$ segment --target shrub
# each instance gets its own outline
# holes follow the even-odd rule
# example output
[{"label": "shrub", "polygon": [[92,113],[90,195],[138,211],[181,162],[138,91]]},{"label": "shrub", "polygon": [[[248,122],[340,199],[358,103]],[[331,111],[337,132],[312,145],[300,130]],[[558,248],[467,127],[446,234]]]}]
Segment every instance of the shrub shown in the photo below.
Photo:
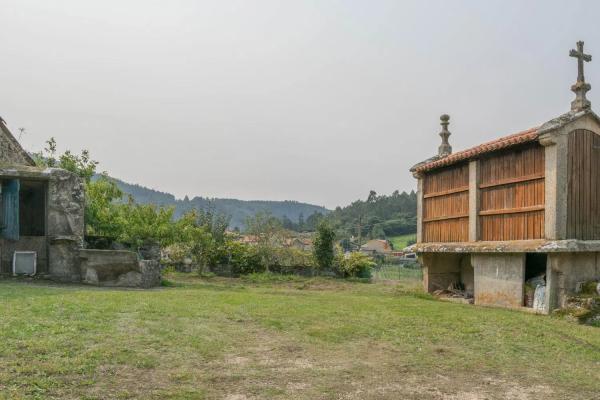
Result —
[{"label": "shrub", "polygon": [[360,252],[352,252],[340,258],[337,266],[342,275],[346,277],[367,278],[371,278],[371,271],[376,264],[370,257]]},{"label": "shrub", "polygon": [[232,269],[232,273],[236,275],[263,272],[265,268],[260,255],[256,248],[247,244],[233,241],[226,241],[225,246],[225,252],[228,259],[228,262]]}]

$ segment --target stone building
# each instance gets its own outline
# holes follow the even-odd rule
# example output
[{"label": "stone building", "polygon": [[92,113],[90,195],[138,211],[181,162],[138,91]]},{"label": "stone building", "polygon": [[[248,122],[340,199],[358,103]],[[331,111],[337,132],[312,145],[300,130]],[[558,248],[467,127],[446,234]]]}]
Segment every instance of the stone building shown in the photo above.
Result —
[{"label": "stone building", "polygon": [[83,249],[84,235],[84,184],[77,175],[62,169],[37,167],[34,161],[13,136],[4,121],[0,118],[0,273],[6,275],[36,275],[64,282],[83,282],[108,285],[149,287],[160,283],[160,275],[157,263],[153,262],[139,261],[136,253],[125,251],[107,251]]},{"label": "stone building", "polygon": [[423,266],[425,289],[430,292],[454,287],[473,297],[475,304],[496,305],[517,308],[532,304],[527,295],[528,282],[536,282],[536,296],[541,295],[538,310],[546,313],[564,305],[567,297],[583,282],[600,279],[600,119],[592,110],[585,93],[592,87],[585,82],[583,66],[592,57],[583,53],[583,42],[577,42],[577,50],[571,50],[570,56],[578,60],[578,79],[571,89],[576,95],[569,112],[540,125],[454,154],[449,143],[449,115],[441,116],[442,142],[437,155],[412,167],[411,171],[418,180],[418,225],[416,250]]}]

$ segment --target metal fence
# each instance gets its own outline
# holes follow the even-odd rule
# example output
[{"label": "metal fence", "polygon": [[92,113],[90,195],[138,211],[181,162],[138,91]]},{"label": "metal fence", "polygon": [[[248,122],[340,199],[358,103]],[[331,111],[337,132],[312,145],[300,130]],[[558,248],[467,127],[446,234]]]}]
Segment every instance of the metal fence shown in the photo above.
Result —
[{"label": "metal fence", "polygon": [[416,280],[422,280],[422,272],[420,267],[414,268],[415,267],[408,268],[401,265],[384,264],[374,268],[372,272],[373,279],[378,280],[405,280],[409,279]]}]

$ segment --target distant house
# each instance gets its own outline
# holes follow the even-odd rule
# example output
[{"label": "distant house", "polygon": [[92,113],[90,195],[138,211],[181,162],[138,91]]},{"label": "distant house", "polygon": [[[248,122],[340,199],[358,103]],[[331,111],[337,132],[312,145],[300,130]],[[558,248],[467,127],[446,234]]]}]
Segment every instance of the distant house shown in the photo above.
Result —
[{"label": "distant house", "polygon": [[239,238],[239,242],[247,244],[252,244],[250,245],[257,244],[259,241],[259,237],[255,235],[243,235]]},{"label": "distant house", "polygon": [[387,254],[391,253],[393,249],[389,241],[380,239],[374,239],[370,240],[360,247],[361,252],[372,255],[377,254]]},{"label": "distant house", "polygon": [[313,247],[312,239],[308,238],[298,237],[294,237],[292,238],[286,239],[285,244],[285,246],[290,248],[294,248],[306,251],[311,251]]}]

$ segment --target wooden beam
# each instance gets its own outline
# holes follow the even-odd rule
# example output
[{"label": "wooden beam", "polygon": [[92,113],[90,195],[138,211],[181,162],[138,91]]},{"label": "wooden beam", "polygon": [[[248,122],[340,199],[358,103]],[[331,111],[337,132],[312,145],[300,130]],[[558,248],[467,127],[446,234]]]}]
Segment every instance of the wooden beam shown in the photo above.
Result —
[{"label": "wooden beam", "polygon": [[427,198],[428,198],[444,196],[451,194],[463,192],[467,192],[469,189],[468,185],[463,187],[461,187],[448,190],[445,191],[426,194],[422,197]]},{"label": "wooden beam", "polygon": [[545,209],[544,204],[539,206],[534,206],[518,208],[505,209],[491,210],[480,211],[479,214],[480,216],[493,215],[510,214],[519,213],[523,213],[536,211],[540,211]]},{"label": "wooden beam", "polygon": [[470,217],[469,216],[468,212],[467,214],[454,215],[450,216],[445,216],[435,217],[424,219],[423,220],[424,223],[438,221],[454,219],[466,218]]},{"label": "wooden beam", "polygon": [[544,173],[520,177],[505,179],[491,183],[481,184],[479,186],[480,189],[511,184],[529,181],[536,180],[544,179]]}]

